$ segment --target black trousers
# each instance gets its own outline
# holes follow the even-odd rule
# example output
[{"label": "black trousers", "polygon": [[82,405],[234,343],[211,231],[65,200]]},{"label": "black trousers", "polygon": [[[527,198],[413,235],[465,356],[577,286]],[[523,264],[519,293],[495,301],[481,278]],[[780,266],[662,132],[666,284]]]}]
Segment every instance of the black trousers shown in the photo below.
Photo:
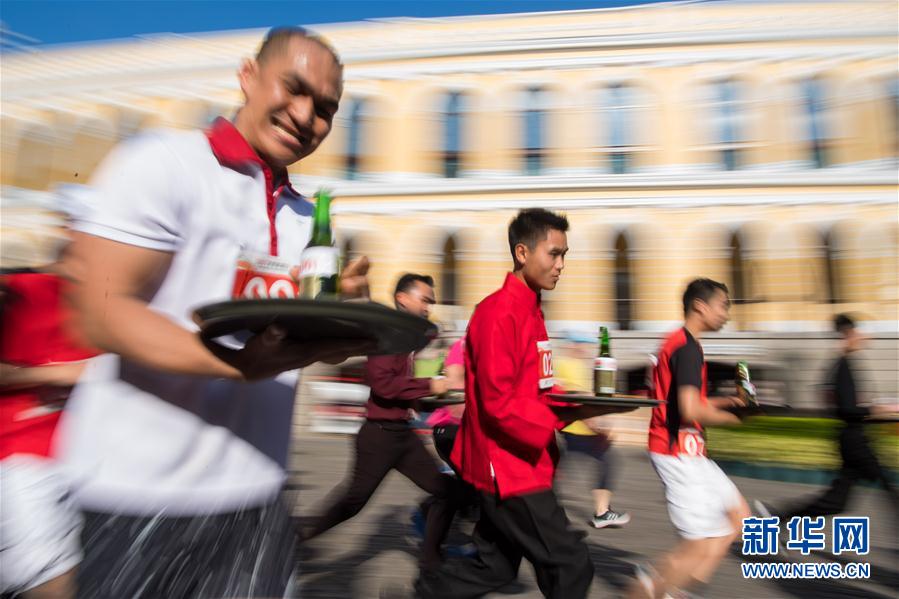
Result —
[{"label": "black trousers", "polygon": [[899,510],[899,494],[891,484],[885,472],[868,443],[862,427],[849,425],[840,432],[839,442],[842,465],[838,475],[824,493],[809,500],[801,502],[781,513],[782,522],[796,516],[825,516],[842,513],[846,509],[852,489],[859,480],[870,480],[879,482],[888,493],[895,510]]},{"label": "black trousers", "polygon": [[459,429],[459,425],[450,424],[434,427],[432,436],[438,455],[448,464],[455,470],[455,468],[451,462],[450,458],[457,434]]},{"label": "black trousers", "polygon": [[435,572],[422,573],[415,588],[420,596],[430,599],[479,597],[516,580],[522,557],[533,563],[539,588],[545,597],[556,599],[579,599],[587,596],[593,577],[594,569],[582,533],[569,529],[569,521],[552,490],[503,499],[480,492],[481,516],[474,530],[473,538],[478,550],[478,556],[446,564]]},{"label": "black trousers", "polygon": [[434,427],[432,436],[436,450],[441,459],[451,467],[456,474],[454,493],[455,507],[455,512],[462,514],[464,517],[473,518],[478,506],[479,498],[476,489],[462,479],[461,475],[452,463],[450,458],[459,426],[452,424]]},{"label": "black trousers", "polygon": [[359,513],[391,470],[395,469],[434,498],[427,505],[425,536],[419,565],[427,569],[436,567],[441,561],[440,547],[448,532],[454,513],[454,483],[451,477],[441,474],[435,461],[413,429],[405,422],[380,421],[366,420],[357,434],[355,460],[343,487],[327,508],[312,524],[304,538],[311,538],[324,532]]},{"label": "black trousers", "polygon": [[229,513],[187,517],[137,517],[85,512],[82,536],[84,559],[77,569],[78,596],[88,599],[159,598],[179,599],[200,598],[283,597],[287,592],[294,567],[295,534],[286,509],[282,503],[277,502],[268,506]]}]

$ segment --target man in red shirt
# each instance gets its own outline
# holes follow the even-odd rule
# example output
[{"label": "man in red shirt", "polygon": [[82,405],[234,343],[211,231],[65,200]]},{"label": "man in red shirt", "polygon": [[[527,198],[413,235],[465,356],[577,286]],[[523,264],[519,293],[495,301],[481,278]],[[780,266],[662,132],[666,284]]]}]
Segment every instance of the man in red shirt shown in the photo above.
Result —
[{"label": "man in red shirt", "polygon": [[62,297],[65,282],[55,263],[43,271],[5,273],[0,278],[2,293],[0,323],[0,507],[0,551],[3,555],[0,570],[0,593],[23,593],[27,597],[75,597],[74,570],[81,559],[79,514],[68,491],[68,482],[51,456],[51,441],[68,394],[94,351],[82,345],[69,334],[68,315]]},{"label": "man in red shirt", "polygon": [[[548,393],[553,386],[552,355],[540,305],[540,291],[555,288],[565,264],[568,222],[564,217],[541,209],[522,210],[509,225],[508,236],[515,269],[506,278],[502,288],[481,301],[472,315],[466,337],[465,358],[466,406],[451,458],[464,480],[477,488],[482,514],[473,534],[479,557],[447,566],[436,573],[424,573],[416,587],[423,597],[478,597],[515,580],[523,556],[534,565],[539,587],[545,596],[566,599],[585,597],[591,584],[594,570],[582,534],[569,529],[569,522],[551,487],[559,455],[554,433],[564,424],[550,407]],[[584,416],[573,409],[567,414],[573,420]]]},{"label": "man in red shirt", "polygon": [[662,560],[657,572],[651,568],[638,567],[637,580],[631,590],[631,597],[661,597],[670,588],[700,590],[707,583],[741,529],[742,519],[750,516],[747,504],[736,487],[706,453],[702,425],[739,424],[739,418],[721,408],[743,405],[738,397],[708,398],[706,367],[699,339],[703,333],[719,331],[728,321],[730,304],[727,286],[705,278],[691,281],[683,295],[685,325],[667,336],[661,348],[653,374],[655,399],[666,402],[654,408],[649,429],[649,449],[651,461],[664,486],[670,519],[684,540]]},{"label": "man in red shirt", "polygon": [[[306,539],[314,537],[356,515],[364,506],[390,471],[394,468],[434,498],[428,504],[425,533],[420,562],[422,569],[435,569],[440,563],[440,546],[451,524],[453,512],[450,502],[452,479],[441,473],[437,464],[410,424],[411,413],[415,400],[431,395],[441,395],[447,391],[447,381],[443,378],[416,378],[413,372],[414,354],[369,356],[366,366],[366,378],[371,390],[366,412],[366,419],[356,437],[355,463],[348,475],[345,489],[302,535]],[[409,273],[400,278],[395,289],[394,299],[397,309],[426,319],[435,300],[432,277]]]}]

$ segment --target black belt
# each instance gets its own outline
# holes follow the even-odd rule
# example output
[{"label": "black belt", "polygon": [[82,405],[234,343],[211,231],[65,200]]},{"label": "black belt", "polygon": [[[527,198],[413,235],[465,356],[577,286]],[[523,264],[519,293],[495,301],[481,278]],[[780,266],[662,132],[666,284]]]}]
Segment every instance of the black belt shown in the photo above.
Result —
[{"label": "black belt", "polygon": [[399,431],[410,430],[410,422],[407,420],[388,420],[370,419],[370,418],[366,420],[378,426],[383,430]]}]

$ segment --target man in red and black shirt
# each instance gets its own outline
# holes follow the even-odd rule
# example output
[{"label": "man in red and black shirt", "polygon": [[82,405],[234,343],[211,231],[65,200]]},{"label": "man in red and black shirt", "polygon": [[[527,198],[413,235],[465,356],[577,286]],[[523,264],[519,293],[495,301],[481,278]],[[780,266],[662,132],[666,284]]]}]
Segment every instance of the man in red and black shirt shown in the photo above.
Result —
[{"label": "man in red and black shirt", "polygon": [[500,289],[483,300],[473,312],[466,335],[465,358],[466,407],[450,459],[463,478],[478,491],[482,515],[472,535],[478,551],[478,557],[446,566],[436,573],[425,573],[416,584],[420,595],[430,598],[479,597],[516,579],[523,556],[532,563],[543,595],[563,599],[585,598],[595,572],[582,534],[569,529],[569,522],[551,487],[559,455],[554,433],[570,421],[586,416],[571,409],[562,420],[554,411],[548,395],[553,386],[552,353],[540,304],[540,291],[554,289],[562,273],[566,253],[568,222],[564,217],[541,209],[524,210],[510,223],[508,235],[515,266]]},{"label": "man in red and black shirt", "polygon": [[728,321],[730,303],[726,285],[707,279],[696,279],[689,284],[683,296],[685,319],[684,326],[670,334],[663,342],[653,374],[655,398],[666,402],[653,409],[649,430],[649,449],[651,461],[664,486],[670,519],[683,540],[662,562],[657,573],[650,568],[637,567],[637,582],[631,592],[632,597],[660,597],[669,588],[701,587],[706,584],[741,529],[742,519],[750,515],[745,501],[735,486],[706,454],[702,425],[735,424],[740,422],[737,416],[721,408],[743,405],[737,397],[708,398],[706,368],[700,338],[702,334],[720,330]]},{"label": "man in red and black shirt", "polygon": [[[365,421],[356,437],[355,462],[347,478],[346,490],[319,516],[304,535],[306,539],[316,536],[354,516],[361,510],[390,471],[394,468],[434,498],[428,504],[425,533],[419,566],[431,570],[440,563],[440,545],[450,526],[453,514],[450,502],[452,479],[441,473],[435,460],[428,452],[410,424],[411,414],[415,400],[431,395],[441,395],[447,391],[446,378],[414,378],[413,369],[414,355],[410,354],[369,356],[366,366],[366,378],[371,390]],[[407,274],[401,277],[396,287],[394,297],[397,309],[426,319],[435,300],[433,280],[430,276]]]}]

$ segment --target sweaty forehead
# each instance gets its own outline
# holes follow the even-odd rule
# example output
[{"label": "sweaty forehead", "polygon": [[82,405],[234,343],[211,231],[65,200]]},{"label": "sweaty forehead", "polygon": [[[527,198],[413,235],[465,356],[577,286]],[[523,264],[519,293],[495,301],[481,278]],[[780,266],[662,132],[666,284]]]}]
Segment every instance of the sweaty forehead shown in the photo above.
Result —
[{"label": "sweaty forehead", "polygon": [[328,56],[332,62],[336,64],[337,60],[325,44],[315,38],[298,34],[294,34],[289,36],[283,36],[277,39],[266,42],[267,46],[261,49],[257,59],[262,63],[282,57],[288,54],[292,54],[303,51],[320,51]]},{"label": "sweaty forehead", "polygon": [[270,55],[264,61],[263,66],[282,71],[293,72],[305,76],[317,76],[333,85],[340,87],[342,76],[342,70],[334,55],[327,49],[315,40],[298,36],[291,39]]}]

